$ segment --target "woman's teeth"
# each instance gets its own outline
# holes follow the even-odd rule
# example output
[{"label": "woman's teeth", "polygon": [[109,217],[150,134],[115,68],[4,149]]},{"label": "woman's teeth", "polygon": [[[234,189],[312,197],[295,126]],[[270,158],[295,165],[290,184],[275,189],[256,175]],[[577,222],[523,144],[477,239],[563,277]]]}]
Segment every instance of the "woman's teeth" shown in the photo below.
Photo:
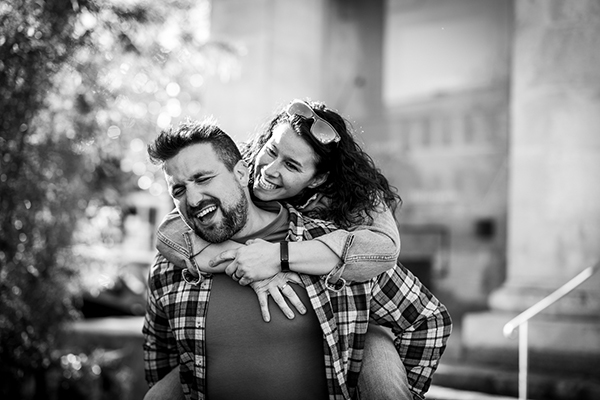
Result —
[{"label": "woman's teeth", "polygon": [[261,176],[259,179],[259,184],[263,189],[268,190],[272,190],[277,188],[277,186],[268,182]]}]

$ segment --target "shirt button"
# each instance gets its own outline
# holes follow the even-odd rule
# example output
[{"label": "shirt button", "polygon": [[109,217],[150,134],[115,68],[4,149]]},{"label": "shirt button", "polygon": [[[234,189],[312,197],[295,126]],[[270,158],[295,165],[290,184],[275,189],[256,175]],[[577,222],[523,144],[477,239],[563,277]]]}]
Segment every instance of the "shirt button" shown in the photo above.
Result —
[{"label": "shirt button", "polygon": [[203,361],[200,360],[196,361],[196,366],[198,366],[198,367],[202,366],[202,362]]}]

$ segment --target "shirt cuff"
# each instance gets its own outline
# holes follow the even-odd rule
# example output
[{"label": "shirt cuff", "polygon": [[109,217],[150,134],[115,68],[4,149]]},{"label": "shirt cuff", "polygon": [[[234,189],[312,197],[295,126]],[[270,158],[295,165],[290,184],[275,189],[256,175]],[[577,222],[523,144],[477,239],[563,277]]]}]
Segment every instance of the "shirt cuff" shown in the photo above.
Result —
[{"label": "shirt cuff", "polygon": [[339,292],[345,288],[348,282],[343,278],[341,276],[344,270],[345,266],[343,263],[339,263],[333,270],[329,272],[325,279],[325,284],[328,289],[335,292]]},{"label": "shirt cuff", "polygon": [[202,283],[204,279],[202,275],[200,274],[196,276],[191,273],[188,268],[186,268],[182,270],[182,277],[185,282],[194,286],[197,286]]}]

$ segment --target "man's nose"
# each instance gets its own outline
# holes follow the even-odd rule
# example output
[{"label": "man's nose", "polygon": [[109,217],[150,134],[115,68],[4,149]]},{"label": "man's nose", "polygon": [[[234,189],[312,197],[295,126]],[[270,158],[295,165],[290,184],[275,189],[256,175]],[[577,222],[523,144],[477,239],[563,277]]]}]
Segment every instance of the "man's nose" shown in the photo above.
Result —
[{"label": "man's nose", "polygon": [[188,205],[194,207],[198,205],[202,200],[204,196],[201,190],[200,190],[196,188],[191,188],[193,189],[188,189],[187,196],[187,201]]}]

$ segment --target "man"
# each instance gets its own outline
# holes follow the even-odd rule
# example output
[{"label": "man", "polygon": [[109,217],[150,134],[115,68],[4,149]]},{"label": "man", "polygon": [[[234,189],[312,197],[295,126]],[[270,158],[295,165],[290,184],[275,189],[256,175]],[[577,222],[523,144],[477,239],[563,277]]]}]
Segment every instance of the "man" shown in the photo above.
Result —
[{"label": "man", "polygon": [[[197,285],[188,284],[180,271],[158,254],[149,279],[148,309],[144,327],[146,376],[151,386],[179,365],[180,380],[186,397],[194,399],[302,399],[352,399],[355,393],[362,360],[364,338],[369,320],[393,328],[398,352],[407,366],[415,398],[421,397],[429,387],[431,377],[443,352],[451,327],[450,319],[444,307],[403,267],[398,267],[366,283],[353,283],[336,291],[328,289],[322,277],[300,275],[302,286],[281,285],[283,291],[294,290],[304,303],[311,305],[307,313],[291,320],[275,313],[269,325],[256,318],[258,305],[251,289],[239,285],[224,274],[208,275]],[[310,239],[334,228],[323,222],[305,219],[292,208],[286,209],[278,203],[253,204],[247,187],[249,173],[234,142],[215,125],[189,122],[176,129],[164,132],[148,147],[151,160],[162,164],[171,195],[179,212],[192,224],[195,232],[208,242],[221,242],[228,239],[244,242],[253,238],[277,241]]]}]

